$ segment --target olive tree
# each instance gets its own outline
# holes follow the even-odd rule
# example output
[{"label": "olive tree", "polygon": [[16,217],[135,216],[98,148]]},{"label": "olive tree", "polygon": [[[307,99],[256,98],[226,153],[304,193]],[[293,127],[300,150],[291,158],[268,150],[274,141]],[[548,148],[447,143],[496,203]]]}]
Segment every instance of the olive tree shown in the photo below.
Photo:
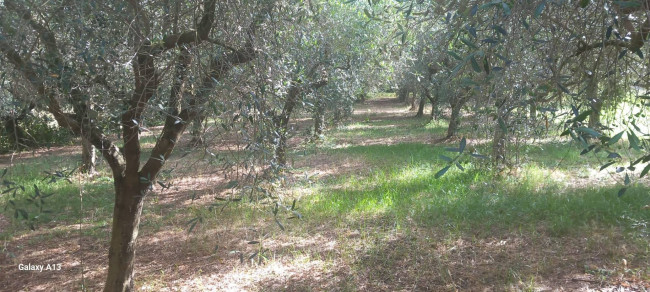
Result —
[{"label": "olive tree", "polygon": [[[0,51],[6,62],[11,64],[37,95],[38,103],[54,116],[59,126],[67,128],[95,146],[112,171],[115,193],[115,202],[109,252],[109,263],[104,291],[133,291],[133,273],[137,235],[144,198],[191,120],[199,114],[215,83],[229,70],[238,64],[249,62],[255,58],[254,38],[268,12],[273,6],[268,3],[220,3],[210,0],[197,4],[190,3],[148,2],[133,1],[85,2],[72,1],[33,3],[6,0],[0,10]],[[145,113],[156,108],[165,114],[164,127],[146,161],[141,165],[143,151],[140,144],[141,132],[145,130]],[[244,28],[216,32],[213,28],[215,24],[223,20],[238,21],[236,27]],[[207,61],[197,78],[188,78],[192,64],[200,64]],[[222,17],[232,7],[244,8],[237,17]],[[122,141],[122,147],[112,139],[110,133],[118,133]],[[153,100],[162,99],[160,95],[167,95],[157,108],[150,105]],[[220,37],[224,35],[234,42],[226,45]],[[191,80],[197,80],[196,90],[190,91]]]}]

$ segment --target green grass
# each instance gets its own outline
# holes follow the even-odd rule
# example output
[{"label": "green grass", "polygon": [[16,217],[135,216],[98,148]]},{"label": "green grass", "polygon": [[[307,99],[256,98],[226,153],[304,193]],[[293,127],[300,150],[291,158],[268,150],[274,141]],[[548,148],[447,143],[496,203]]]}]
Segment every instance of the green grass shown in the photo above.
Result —
[{"label": "green grass", "polygon": [[[370,217],[387,219],[398,225],[410,220],[426,226],[436,226],[464,233],[491,233],[495,231],[510,232],[523,229],[533,232],[543,232],[555,236],[597,228],[623,228],[635,233],[650,222],[650,212],[641,208],[650,202],[649,188],[642,184],[631,187],[620,199],[617,194],[620,184],[596,188],[586,187],[570,187],[576,177],[588,179],[588,173],[599,168],[601,161],[591,155],[580,156],[580,150],[575,143],[561,139],[551,142],[538,143],[509,149],[512,156],[519,155],[518,176],[498,176],[490,170],[489,163],[478,159],[465,159],[464,172],[454,168],[438,180],[433,176],[446,165],[439,155],[452,155],[443,149],[454,144],[404,143],[389,145],[354,145],[338,148],[330,146],[351,138],[378,139],[400,136],[438,136],[446,131],[446,121],[431,121],[428,125],[424,119],[374,120],[360,118],[358,122],[341,127],[329,134],[332,140],[322,150],[340,159],[355,158],[363,163],[358,174],[346,174],[320,182],[313,187],[316,194],[303,202],[308,214],[322,220],[326,218],[338,218],[345,224],[352,224],[362,218]],[[481,153],[489,153],[490,144],[469,146]]]},{"label": "green grass", "polygon": [[[246,203],[233,203],[223,210],[208,210],[206,202],[177,204],[170,193],[152,194],[145,203],[141,227],[144,237],[165,229],[186,234],[189,220],[199,217],[204,219],[187,238],[187,250],[200,255],[214,254],[214,245],[257,239],[257,233],[269,232],[271,241],[293,236],[299,244],[271,250],[278,259],[295,255],[296,260],[321,262],[335,273],[341,265],[350,267],[344,289],[355,290],[359,279],[386,283],[386,287],[399,287],[403,277],[419,278],[456,285],[451,273],[466,269],[465,255],[472,253],[479,263],[482,256],[494,261],[494,266],[483,265],[484,285],[500,290],[503,283],[517,284],[522,289],[535,290],[537,280],[544,284],[545,277],[556,274],[556,268],[574,254],[561,250],[563,244],[579,241],[585,257],[594,255],[586,249],[598,250],[602,246],[613,257],[625,252],[616,250],[620,244],[639,246],[629,250],[641,252],[626,256],[627,260],[647,261],[650,212],[641,207],[650,204],[650,187],[641,183],[631,186],[621,198],[616,195],[621,185],[612,184],[589,188],[590,176],[601,162],[591,155],[579,155],[580,149],[574,143],[562,139],[510,148],[512,158],[518,156],[521,163],[499,174],[492,170],[489,161],[471,158],[463,159],[464,171],[452,167],[441,179],[434,175],[446,165],[439,155],[453,156],[444,147],[457,147],[458,141],[432,145],[433,137],[442,137],[448,124],[443,120],[430,121],[426,118],[387,118],[379,113],[364,113],[353,122],[330,131],[319,144],[303,145],[292,152],[292,159],[308,161],[316,154],[331,158],[332,165],[352,163],[352,169],[310,182],[297,183],[294,187],[282,189],[287,197],[300,197],[297,207],[303,218],[290,220],[283,214],[278,217],[287,230],[281,231],[265,206]],[[75,168],[79,157],[72,155],[59,157],[48,156],[26,160],[10,169],[5,178],[28,188],[22,198],[33,193],[34,184],[44,193],[55,193],[47,200],[46,209],[54,211],[38,218],[38,229],[47,230],[29,239],[33,243],[69,236],[83,217],[81,235],[102,239],[108,237],[114,198],[112,180],[106,169],[101,169],[102,175],[91,180],[75,175],[71,183],[61,180],[49,184],[42,172]],[[11,220],[12,225],[0,234],[0,238],[8,241],[28,230],[22,220]],[[513,237],[531,239],[529,246],[511,246],[500,249],[488,244],[496,238],[517,242]],[[548,242],[557,242],[558,253],[538,255],[529,259],[527,253]],[[173,275],[156,274],[143,280],[155,289],[174,279]],[[238,229],[242,238],[211,241],[211,231],[229,232]],[[489,155],[490,144],[481,139],[480,143],[469,143],[468,149]],[[318,165],[308,164],[296,173],[309,172]],[[0,197],[0,205],[5,206],[11,198],[6,193]],[[333,250],[323,249],[320,240],[334,244]],[[395,275],[402,268],[418,268],[407,274]],[[463,128],[460,133],[472,140],[471,129]],[[463,250],[459,240],[469,242],[473,249]],[[80,207],[80,188],[83,189],[83,211]],[[158,202],[165,199],[172,199],[168,206]],[[13,218],[12,210],[6,210],[4,216]],[[179,190],[178,196],[187,195],[187,190]],[[178,178],[193,175],[183,172]]]},{"label": "green grass", "polygon": [[[416,145],[409,145],[411,156],[402,157],[413,162],[392,168],[373,171],[368,177],[344,177],[323,183],[318,188],[318,195],[310,198],[305,204],[309,213],[317,216],[341,218],[352,223],[359,217],[374,216],[385,217],[398,222],[411,218],[422,224],[433,226],[441,226],[465,232],[501,230],[506,232],[522,228],[532,231],[549,231],[555,235],[561,235],[573,230],[604,226],[623,226],[633,228],[632,223],[650,222],[650,214],[640,208],[648,199],[648,188],[641,186],[630,188],[622,198],[616,196],[619,187],[614,186],[596,189],[565,189],[553,182],[524,179],[520,181],[494,180],[493,176],[476,169],[469,169],[464,172],[451,171],[438,180],[433,175],[441,168],[441,164],[423,162],[422,155],[434,152],[426,148],[417,149]],[[370,156],[382,157],[378,150]],[[536,187],[543,183],[545,187],[540,190]]]},{"label": "green grass", "polygon": [[[45,172],[70,171],[76,168],[78,161],[67,157],[56,157],[46,156],[27,160],[27,163],[22,163],[10,168],[3,179],[16,185],[25,187],[25,191],[17,190],[15,197],[12,192],[7,192],[0,197],[0,204],[6,217],[13,219],[11,228],[0,233],[3,238],[10,237],[12,233],[24,230],[29,220],[15,219],[15,209],[25,210],[30,219],[40,228],[54,224],[65,224],[78,223],[80,218],[87,216],[80,213],[91,213],[93,217],[102,220],[109,218],[112,213],[112,206],[114,197],[112,180],[107,177],[100,177],[89,183],[84,177],[80,184],[78,175],[71,176],[69,181],[61,179],[52,182]],[[43,194],[53,194],[43,200],[43,212],[40,211],[40,207],[27,200],[36,194],[36,187]],[[83,195],[83,211],[81,207],[81,195]],[[17,207],[13,208],[11,202]]]},{"label": "green grass", "polygon": [[[443,149],[453,144],[401,143],[386,145],[349,145],[345,147],[331,147],[347,139],[367,140],[372,139],[389,139],[402,136],[436,136],[445,132],[447,123],[443,120],[430,121],[426,118],[382,119],[360,119],[356,122],[348,124],[328,133],[327,142],[301,153],[306,159],[315,151],[324,151],[336,159],[352,158],[363,162],[360,174],[345,175],[322,181],[311,187],[316,195],[306,198],[303,203],[305,211],[312,216],[320,219],[334,217],[350,222],[365,216],[388,219],[399,224],[409,219],[428,226],[444,226],[449,229],[465,232],[500,230],[510,231],[522,228],[533,231],[547,231],[559,235],[575,230],[606,226],[640,227],[650,221],[650,213],[640,208],[649,202],[647,186],[639,185],[631,188],[619,199],[616,194],[620,186],[597,188],[567,188],[565,183],[559,182],[551,177],[553,173],[579,174],[581,169],[598,167],[598,161],[588,156],[580,156],[579,151],[572,142],[561,141],[523,146],[519,149],[522,169],[518,178],[495,176],[484,161],[476,159],[465,159],[464,172],[454,168],[439,180],[434,177],[435,173],[446,165],[439,155],[451,155]],[[43,224],[51,222],[71,223],[78,222],[80,217],[80,183],[75,179],[72,183],[62,180],[52,183],[44,180],[43,170],[74,169],[76,160],[69,157],[44,157],[13,167],[5,178],[27,188],[26,192],[15,199],[6,194],[0,198],[0,203],[7,205],[9,200],[19,201],[34,193],[34,184],[44,193],[55,193],[46,200],[45,208],[53,212],[40,215],[37,222]],[[105,222],[111,218],[113,199],[112,179],[105,174],[91,182],[82,182],[84,217],[90,212],[96,222]],[[184,210],[153,217],[145,225],[159,228]],[[161,208],[152,203],[144,212],[145,216],[157,213]],[[482,153],[489,152],[489,145],[476,145],[475,149]],[[13,217],[12,210],[7,210],[5,216]],[[30,207],[30,215],[38,211]]]},{"label": "green grass", "polygon": [[429,134],[433,131],[442,133],[443,130],[446,130],[446,125],[441,125],[439,124],[434,127],[428,126],[428,118],[415,118],[411,119],[408,119],[396,121],[390,120],[381,120],[379,121],[371,120],[354,123],[339,127],[337,131],[331,134],[334,138],[344,138],[369,139],[392,137],[399,137],[406,134],[413,135]]}]

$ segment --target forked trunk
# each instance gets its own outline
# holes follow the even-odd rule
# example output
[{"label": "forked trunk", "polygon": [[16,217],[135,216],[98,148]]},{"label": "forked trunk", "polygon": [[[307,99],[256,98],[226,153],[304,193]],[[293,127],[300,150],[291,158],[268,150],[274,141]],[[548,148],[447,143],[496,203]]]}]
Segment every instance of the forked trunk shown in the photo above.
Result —
[{"label": "forked trunk", "polygon": [[435,116],[437,103],[437,96],[434,98],[428,88],[423,89],[425,97],[430,101],[430,102],[432,106],[431,111],[431,116],[432,120]]},{"label": "forked trunk", "polygon": [[296,85],[294,80],[294,83],[290,86],[284,106],[281,115],[274,118],[274,123],[279,136],[275,151],[275,157],[278,164],[284,166],[286,165],[286,155],[287,137],[289,130],[289,123],[291,115],[297,103],[300,92],[300,88]]},{"label": "forked trunk", "polygon": [[115,187],[115,202],[109,254],[109,265],[104,291],[108,292],[123,291],[134,291],[134,270],[136,242],[143,203],[143,195],[146,190],[140,187],[139,177],[128,179],[116,176],[114,185]]},{"label": "forked trunk", "polygon": [[17,148],[21,148],[26,147],[28,148],[37,146],[35,141],[33,137],[26,132],[20,125],[20,119],[11,117],[5,117],[3,123],[7,136],[11,144]]},{"label": "forked trunk", "polygon": [[24,108],[16,115],[9,115],[0,117],[2,124],[0,127],[0,133],[3,126],[5,130],[5,133],[11,144],[17,148],[30,147],[36,147],[37,143],[35,139],[28,133],[22,128],[20,124],[22,120],[26,118],[29,113],[35,108],[35,103],[31,102],[28,106]]}]

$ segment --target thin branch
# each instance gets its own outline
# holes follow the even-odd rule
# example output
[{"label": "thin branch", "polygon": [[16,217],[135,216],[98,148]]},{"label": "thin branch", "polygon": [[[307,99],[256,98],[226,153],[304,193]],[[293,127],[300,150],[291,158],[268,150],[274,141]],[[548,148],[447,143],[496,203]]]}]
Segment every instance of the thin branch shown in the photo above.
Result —
[{"label": "thin branch", "polygon": [[[32,63],[24,61],[20,55],[14,50],[4,37],[0,37],[0,50],[8,61],[18,70],[35,90],[42,99],[48,102],[48,111],[53,114],[58,124],[71,130],[77,135],[84,133],[88,136],[88,140],[99,149],[107,161],[109,165],[115,173],[120,173],[123,168],[123,159],[117,148],[97,127],[90,125],[83,125],[62,110],[61,106],[53,93],[47,90],[42,79],[36,71]],[[82,132],[82,126],[87,127]]]}]

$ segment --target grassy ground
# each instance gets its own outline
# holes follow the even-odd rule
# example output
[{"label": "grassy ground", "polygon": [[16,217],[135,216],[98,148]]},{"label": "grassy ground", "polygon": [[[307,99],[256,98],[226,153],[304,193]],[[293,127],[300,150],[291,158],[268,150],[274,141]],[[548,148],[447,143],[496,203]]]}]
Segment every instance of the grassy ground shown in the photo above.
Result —
[{"label": "grassy ground", "polygon": [[[407,107],[381,95],[357,107],[351,123],[331,130],[319,144],[305,144],[299,136],[291,154],[294,168],[282,195],[290,202],[295,198],[303,219],[278,218],[285,230],[281,230],[266,207],[243,203],[208,209],[217,197],[226,196],[228,178],[211,169],[205,159],[195,154],[191,164],[177,158],[168,167],[176,169],[171,190],[156,189],[145,206],[138,245],[136,284],[143,291],[207,290],[252,291],[386,291],[405,290],[428,291],[514,291],[616,289],[635,291],[650,288],[649,210],[642,208],[650,203],[648,180],[641,181],[618,198],[620,174],[598,173],[599,160],[581,155],[569,142],[551,137],[518,149],[520,165],[496,176],[480,158],[464,161],[465,172],[454,168],[439,180],[433,177],[445,164],[439,155],[451,155],[443,148],[457,145],[458,141],[436,143],[447,129],[444,120],[430,122],[425,118],[413,118]],[[79,152],[74,148],[61,148],[17,157],[5,178],[27,187],[26,192],[32,194],[35,184],[41,192],[56,194],[46,199],[48,212],[39,216],[36,231],[29,231],[23,220],[14,220],[11,208],[0,217],[3,248],[0,257],[0,286],[13,291],[100,289],[104,273],[112,203],[112,184],[106,172],[92,178],[73,175],[72,182],[43,180],[42,172],[73,168]],[[18,271],[18,264],[62,263],[61,271]],[[489,151],[485,141],[461,131],[468,139],[468,147],[482,154]],[[189,220],[203,218],[191,234],[187,232]],[[8,166],[10,157],[0,157],[1,168]],[[6,205],[10,197],[4,193],[0,203]]]}]

